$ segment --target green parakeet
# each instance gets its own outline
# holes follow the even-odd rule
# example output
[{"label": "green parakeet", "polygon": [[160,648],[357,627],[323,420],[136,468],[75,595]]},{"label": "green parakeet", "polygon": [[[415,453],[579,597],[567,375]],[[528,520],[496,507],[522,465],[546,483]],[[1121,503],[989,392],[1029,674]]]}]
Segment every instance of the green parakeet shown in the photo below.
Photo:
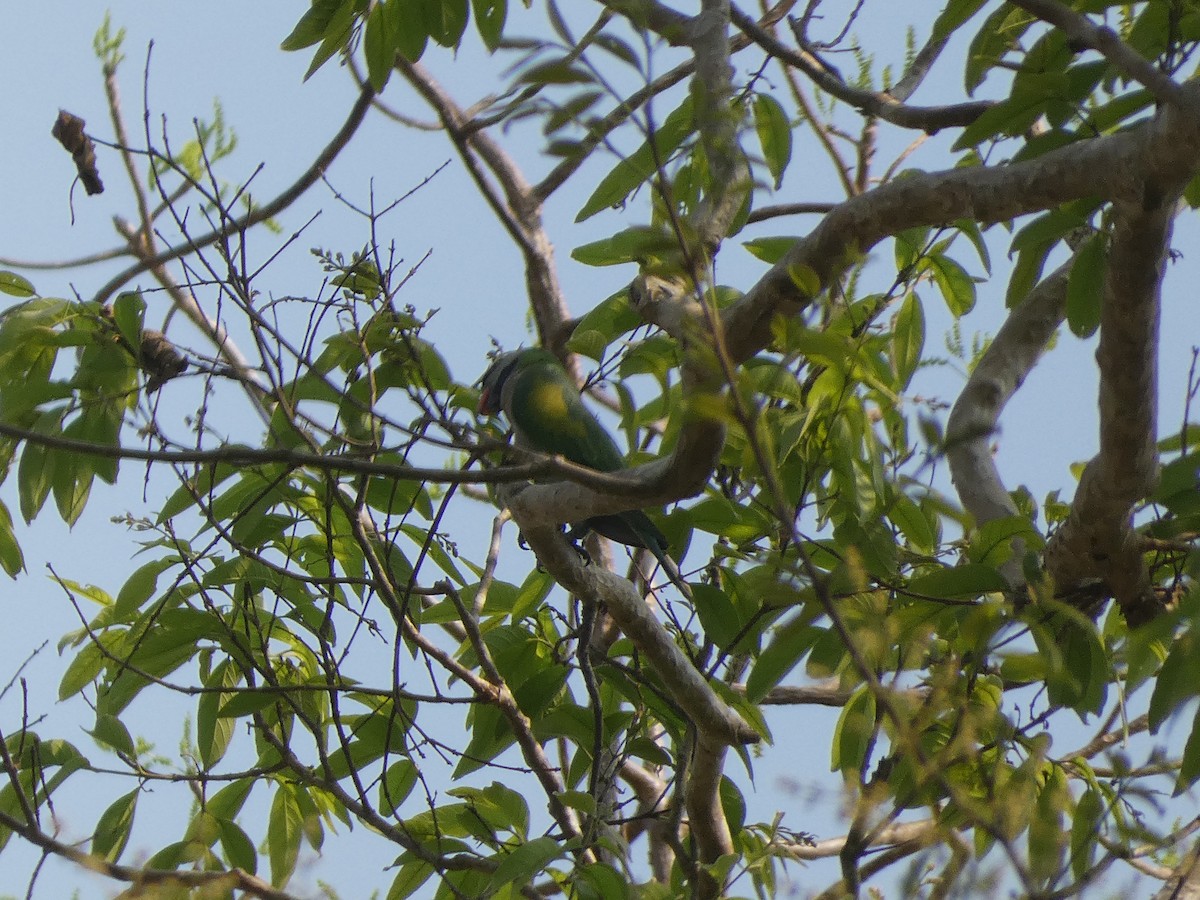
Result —
[{"label": "green parakeet", "polygon": [[[560,455],[571,461],[600,471],[611,472],[625,467],[625,460],[614,440],[584,404],[573,380],[554,356],[542,348],[529,348],[499,355],[483,377],[479,413],[491,415],[504,411],[519,445],[551,455]],[[631,511],[592,517],[571,530],[574,537],[581,529],[589,529],[625,545],[648,549],[685,594],[690,594],[667,550],[667,539],[643,511]]]}]

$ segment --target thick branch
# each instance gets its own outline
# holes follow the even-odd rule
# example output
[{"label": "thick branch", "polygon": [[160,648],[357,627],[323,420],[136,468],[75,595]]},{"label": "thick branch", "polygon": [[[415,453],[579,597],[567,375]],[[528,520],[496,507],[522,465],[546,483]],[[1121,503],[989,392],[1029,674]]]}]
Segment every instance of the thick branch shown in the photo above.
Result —
[{"label": "thick branch", "polygon": [[1132,507],[1152,489],[1156,478],[1156,398],[1160,289],[1175,209],[1175,195],[1147,197],[1146,206],[1123,203],[1116,206],[1105,283],[1097,358],[1100,374],[1100,453],[1086,466],[1067,521],[1055,535],[1046,553],[1046,566],[1060,588],[1073,586],[1098,577],[1108,585],[1132,625],[1151,617],[1155,609],[1148,576],[1131,522]]},{"label": "thick branch", "polygon": [[[711,744],[704,740],[697,740],[691,763],[686,792],[686,805],[690,830],[699,852],[699,860],[702,865],[711,865],[725,855],[735,853],[733,841],[721,803],[719,792],[727,746]],[[707,874],[702,874],[699,885],[700,897],[720,895],[721,891]]]},{"label": "thick branch", "polygon": [[773,316],[798,314],[816,297],[808,289],[815,281],[823,290],[836,281],[857,259],[886,237],[915,226],[945,224],[964,217],[983,223],[1002,221],[1085,197],[1140,202],[1160,184],[1175,184],[1181,175],[1193,171],[1200,157],[1200,85],[1185,85],[1186,106],[1169,107],[1153,120],[1133,130],[1065,147],[1036,159],[1005,166],[964,168],[934,173],[916,173],[846,201],[828,215],[814,231],[798,242],[745,296],[723,313],[723,330],[732,359],[743,361],[769,344]]},{"label": "thick branch", "polygon": [[730,54],[731,50],[728,32],[730,9],[729,0],[703,0],[701,12],[691,21],[690,36],[696,62],[696,74],[690,89],[695,102],[697,126],[710,173],[703,200],[694,217],[702,245],[709,255],[715,253],[745,201],[750,182],[749,168],[737,142],[738,121],[729,101],[732,95]]},{"label": "thick branch", "polygon": [[[1073,263],[1073,258],[1042,281],[1011,313],[979,361],[955,403],[947,423],[945,448],[953,482],[964,506],[974,517],[977,525],[1015,514],[1017,509],[1002,482],[994,461],[990,445],[1001,412],[1037,361],[1065,317],[1067,283]],[[1019,552],[1004,565],[1003,574],[1014,588],[1023,580]]]},{"label": "thick branch", "polygon": [[1200,900],[1200,840],[1198,840],[1184,856],[1162,888],[1155,894],[1153,900]]},{"label": "thick branch", "polygon": [[616,623],[667,685],[673,700],[695,725],[701,740],[714,744],[735,745],[758,742],[761,738],[736,712],[724,703],[675,642],[628,580],[597,566],[585,565],[577,552],[564,538],[558,529],[543,524],[531,525],[524,518],[525,505],[516,502],[517,498],[508,496],[506,500],[521,528],[523,536],[542,564],[558,584],[582,600],[603,604]]}]

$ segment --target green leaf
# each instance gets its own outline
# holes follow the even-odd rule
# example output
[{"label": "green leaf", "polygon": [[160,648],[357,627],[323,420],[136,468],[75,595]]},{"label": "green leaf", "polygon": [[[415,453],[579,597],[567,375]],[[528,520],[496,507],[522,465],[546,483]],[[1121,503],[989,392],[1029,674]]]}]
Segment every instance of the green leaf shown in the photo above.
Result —
[{"label": "green leaf", "polygon": [[750,239],[743,242],[742,246],[755,257],[771,265],[777,264],[800,238],[796,236],[775,236]]},{"label": "green leaf", "polygon": [[344,7],[353,9],[353,0],[313,0],[312,5],[281,44],[281,49],[285,51],[293,51],[305,48],[322,41]]},{"label": "green leaf", "polygon": [[80,648],[65,671],[59,685],[58,697],[60,701],[70,698],[94,682],[103,670],[106,662],[106,658],[102,649],[97,643],[89,642]]},{"label": "green leaf", "polygon": [[[385,3],[378,3],[371,8],[366,20],[363,39],[363,46],[369,81],[375,92],[381,92],[386,85],[394,68],[397,40],[391,29],[392,19],[387,15]],[[398,0],[387,0],[393,3]]]},{"label": "green leaf", "polygon": [[507,13],[507,0],[472,0],[472,7],[477,29],[485,46],[490,52],[494,52],[500,45]]},{"label": "green leaf", "polygon": [[120,294],[113,303],[113,319],[119,332],[126,342],[129,348],[139,348],[141,344],[146,304],[140,293],[135,291]]},{"label": "green leaf", "polygon": [[938,41],[946,38],[963,24],[976,14],[985,4],[986,0],[950,0],[935,21],[932,31],[931,40]]},{"label": "green leaf", "polygon": [[254,779],[247,777],[233,782],[224,787],[208,798],[206,809],[217,819],[232,820],[237,817],[255,784]]},{"label": "green leaf", "polygon": [[21,298],[33,297],[36,293],[33,284],[23,277],[13,272],[0,270],[0,293]]},{"label": "green leaf", "polygon": [[757,658],[747,680],[746,695],[751,702],[760,702],[803,658],[825,631],[811,625],[808,617],[802,616],[776,628],[769,644]]},{"label": "green leaf", "polygon": [[983,112],[978,118],[964,129],[952,147],[954,151],[968,150],[992,138],[1021,135],[1046,111],[1047,102],[1055,96],[1048,86],[1040,82],[1026,86],[1015,85],[1010,97]]},{"label": "green leaf", "polygon": [[426,32],[430,38],[445,47],[452,48],[457,47],[465,31],[469,18],[469,9],[468,0],[419,0],[422,11]]},{"label": "green leaf", "polygon": [[841,712],[833,734],[832,747],[831,770],[849,774],[858,773],[864,764],[875,731],[876,719],[876,700],[868,685],[862,685],[856,690]]},{"label": "green leaf", "polygon": [[246,833],[235,822],[225,819],[216,819],[219,829],[220,843],[230,867],[239,868],[253,875],[257,873],[258,854],[254,844]]},{"label": "green leaf", "polygon": [[1034,15],[1023,10],[1004,4],[988,17],[978,31],[969,48],[965,74],[965,86],[968,94],[973,94],[983,81],[989,71],[1010,51],[1019,48],[1022,34],[1037,20]]},{"label": "green leaf", "polygon": [[197,711],[196,738],[202,763],[207,767],[213,766],[222,759],[231,741],[235,723],[233,718],[220,712],[221,704],[238,695],[230,692],[210,690],[214,688],[233,688],[240,683],[240,676],[236,667],[232,666],[228,660],[222,660],[205,681],[205,687],[210,689],[200,696]]},{"label": "green leaf", "polygon": [[305,82],[322,67],[328,60],[345,47],[351,36],[356,0],[345,0],[326,24],[323,38],[309,65],[304,77]]},{"label": "green leaf", "polygon": [[1077,880],[1082,881],[1093,869],[1093,863],[1100,833],[1100,825],[1104,814],[1105,802],[1098,790],[1089,786],[1080,797],[1074,812],[1070,838],[1070,860],[1072,872]]},{"label": "green leaf", "polygon": [[135,789],[112,803],[99,818],[92,838],[91,853],[109,863],[115,863],[120,857],[129,840],[140,790]]},{"label": "green leaf", "polygon": [[925,322],[922,303],[914,293],[910,292],[903,302],[896,316],[892,334],[892,362],[897,378],[897,386],[901,391],[907,388],[921,361],[925,339]]},{"label": "green leaf", "polygon": [[957,261],[940,253],[930,253],[919,263],[919,270],[930,272],[951,313],[957,318],[971,311],[976,303],[975,281]]},{"label": "green leaf", "polygon": [[386,12],[390,24],[389,33],[395,36],[397,49],[410,62],[417,62],[422,56],[428,40],[429,34],[420,5],[414,0],[388,0]]},{"label": "green leaf", "polygon": [[936,536],[933,526],[925,513],[918,504],[906,495],[899,492],[887,512],[888,518],[897,526],[912,548],[919,552],[931,554],[935,552]]},{"label": "green leaf", "polygon": [[419,772],[417,768],[409,758],[402,758],[389,766],[379,790],[379,810],[385,816],[397,815],[401,805],[411,792],[416,782]]},{"label": "green leaf", "polygon": [[299,788],[282,782],[277,789],[272,804],[267,827],[267,845],[272,884],[276,887],[284,887],[294,871],[298,858],[303,826],[301,811],[296,792]]},{"label": "green leaf", "polygon": [[755,94],[752,108],[756,130],[767,167],[775,181],[775,189],[780,189],[783,174],[790,160],[792,151],[792,134],[787,115],[782,106],[774,97],[768,94]]},{"label": "green leaf", "polygon": [[1148,709],[1149,729],[1154,734],[1165,720],[1185,701],[1195,696],[1200,688],[1195,674],[1200,666],[1200,655],[1197,651],[1197,640],[1194,632],[1188,631],[1175,641],[1163,663],[1155,682]]},{"label": "green leaf", "polygon": [[988,593],[1001,592],[1008,589],[1007,583],[993,566],[976,563],[969,563],[959,566],[941,568],[912,578],[906,589],[917,596],[945,599],[973,599]]},{"label": "green leaf", "polygon": [[568,341],[568,347],[572,352],[581,353],[598,361],[602,359],[607,348],[616,338],[633,330],[641,324],[641,318],[630,304],[628,291],[623,289],[607,298],[587,313],[579,320]]},{"label": "green leaf", "polygon": [[658,172],[660,165],[665,165],[673,153],[695,129],[692,100],[690,95],[676,110],[672,111],[641,147],[624,159],[602,179],[574,220],[579,223],[605,209],[621,205],[635,189]]},{"label": "green leaf", "polygon": [[741,632],[742,622],[730,598],[724,591],[714,585],[699,583],[692,586],[695,609],[707,638],[712,641],[721,649],[728,649]]},{"label": "green leaf", "polygon": [[55,457],[43,447],[37,444],[28,443],[24,447],[18,467],[18,491],[21,513],[26,523],[31,523],[40,511],[51,491],[54,477]]},{"label": "green leaf", "polygon": [[1072,333],[1081,338],[1091,337],[1099,326],[1107,266],[1107,242],[1104,235],[1098,233],[1091,236],[1076,252],[1068,281],[1066,301],[1067,320]]},{"label": "green leaf", "polygon": [[678,241],[675,235],[667,230],[649,226],[637,226],[622,231],[610,237],[577,247],[571,254],[576,261],[593,266],[606,266],[634,262],[645,263],[656,259],[669,258],[678,253]]},{"label": "green leaf", "polygon": [[559,841],[550,837],[540,837],[523,844],[502,858],[489,882],[489,888],[485,895],[491,896],[504,886],[513,883],[520,885],[528,884],[536,876],[551,862],[564,854],[566,850]]},{"label": "green leaf", "polygon": [[968,551],[968,557],[973,562],[998,567],[1012,558],[1014,550],[1014,541],[1023,541],[1026,550],[1038,550],[1044,545],[1044,540],[1027,517],[1018,514],[990,520],[979,527],[972,536]]},{"label": "green leaf", "polygon": [[9,575],[14,578],[24,569],[24,561],[22,552],[16,538],[10,512],[4,504],[0,501],[0,567]]},{"label": "green leaf", "polygon": [[95,728],[88,733],[99,743],[131,757],[135,755],[135,746],[132,738],[127,728],[116,716],[101,713],[96,716]]},{"label": "green leaf", "polygon": [[1062,826],[1066,805],[1070,799],[1062,769],[1056,766],[1047,773],[1045,781],[1038,791],[1033,814],[1030,819],[1027,839],[1031,873],[1038,883],[1045,884],[1062,871],[1063,857],[1066,850],[1067,838]]},{"label": "green leaf", "polygon": [[1191,730],[1184,749],[1177,780],[1174,795],[1178,796],[1188,790],[1200,777],[1200,709],[1198,709],[1194,718]]},{"label": "green leaf", "polygon": [[418,858],[410,857],[409,852],[401,855],[400,860],[405,860],[401,866],[388,892],[386,900],[405,900],[421,888],[434,872],[432,865]]}]

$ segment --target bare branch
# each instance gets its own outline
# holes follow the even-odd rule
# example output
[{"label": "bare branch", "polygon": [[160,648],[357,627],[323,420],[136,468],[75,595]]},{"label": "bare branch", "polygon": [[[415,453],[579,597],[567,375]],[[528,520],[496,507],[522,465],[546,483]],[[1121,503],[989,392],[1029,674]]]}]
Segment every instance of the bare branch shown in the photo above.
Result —
[{"label": "bare branch", "polygon": [[[481,193],[520,250],[524,259],[527,291],[541,343],[565,362],[570,361],[565,349],[566,334],[561,326],[571,318],[558,278],[552,243],[544,229],[541,213],[542,200],[532,189],[515,163],[502,148],[483,131],[467,127],[470,121],[423,65],[407,62],[401,55],[396,66],[435,111]],[[492,184],[480,166],[481,159],[497,182]]]},{"label": "bare branch", "polygon": [[899,126],[932,132],[949,127],[963,127],[972,123],[985,111],[995,104],[990,101],[977,101],[938,107],[916,107],[906,105],[888,93],[868,91],[851,86],[806,51],[790,49],[736,6],[731,9],[731,21],[752,40],[774,57],[801,70],[822,90],[867,114]]},{"label": "bare branch", "polygon": [[97,302],[104,302],[129,281],[157,265],[168,263],[208,246],[222,239],[246,230],[279,214],[317,182],[357,130],[370,107],[374,92],[368,87],[362,91],[341,128],[302,175],[290,186],[266,204],[255,208],[239,219],[233,220],[227,225],[163,251],[131,266],[112,278],[98,290],[93,298]]}]

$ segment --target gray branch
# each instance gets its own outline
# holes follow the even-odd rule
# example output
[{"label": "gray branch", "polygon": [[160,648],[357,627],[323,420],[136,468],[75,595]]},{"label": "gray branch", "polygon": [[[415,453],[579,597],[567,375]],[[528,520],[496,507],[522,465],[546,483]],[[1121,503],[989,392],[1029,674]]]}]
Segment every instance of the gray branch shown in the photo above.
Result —
[{"label": "gray branch", "polygon": [[[974,517],[977,525],[1016,514],[1017,510],[1002,481],[993,458],[990,444],[1001,412],[1036,363],[1065,316],[1067,284],[1073,262],[1073,258],[1039,283],[1011,313],[979,361],[955,403],[947,422],[945,448],[953,482],[963,505]],[[1015,546],[1013,557],[1001,568],[1005,578],[1014,588],[1022,583],[1021,548]]]},{"label": "gray branch", "polygon": [[1110,589],[1132,625],[1150,619],[1157,609],[1131,517],[1134,505],[1152,489],[1157,478],[1156,417],[1157,361],[1161,284],[1176,203],[1185,182],[1179,182],[1168,196],[1149,194],[1141,204],[1123,203],[1116,205],[1103,299],[1097,360],[1100,374],[1100,452],[1084,469],[1068,520],[1053,537],[1046,553],[1046,567],[1060,589],[1098,578]]},{"label": "gray branch", "polygon": [[531,526],[518,510],[525,511],[525,505],[516,502],[527,490],[512,497],[513,491],[500,492],[521,526],[524,539],[557,583],[582,600],[602,603],[624,633],[669,687],[674,701],[697,729],[703,743],[736,745],[759,742],[760,737],[737,713],[718,697],[712,687],[686,656],[629,581],[598,566],[585,565],[578,553],[557,528],[544,525]]}]

